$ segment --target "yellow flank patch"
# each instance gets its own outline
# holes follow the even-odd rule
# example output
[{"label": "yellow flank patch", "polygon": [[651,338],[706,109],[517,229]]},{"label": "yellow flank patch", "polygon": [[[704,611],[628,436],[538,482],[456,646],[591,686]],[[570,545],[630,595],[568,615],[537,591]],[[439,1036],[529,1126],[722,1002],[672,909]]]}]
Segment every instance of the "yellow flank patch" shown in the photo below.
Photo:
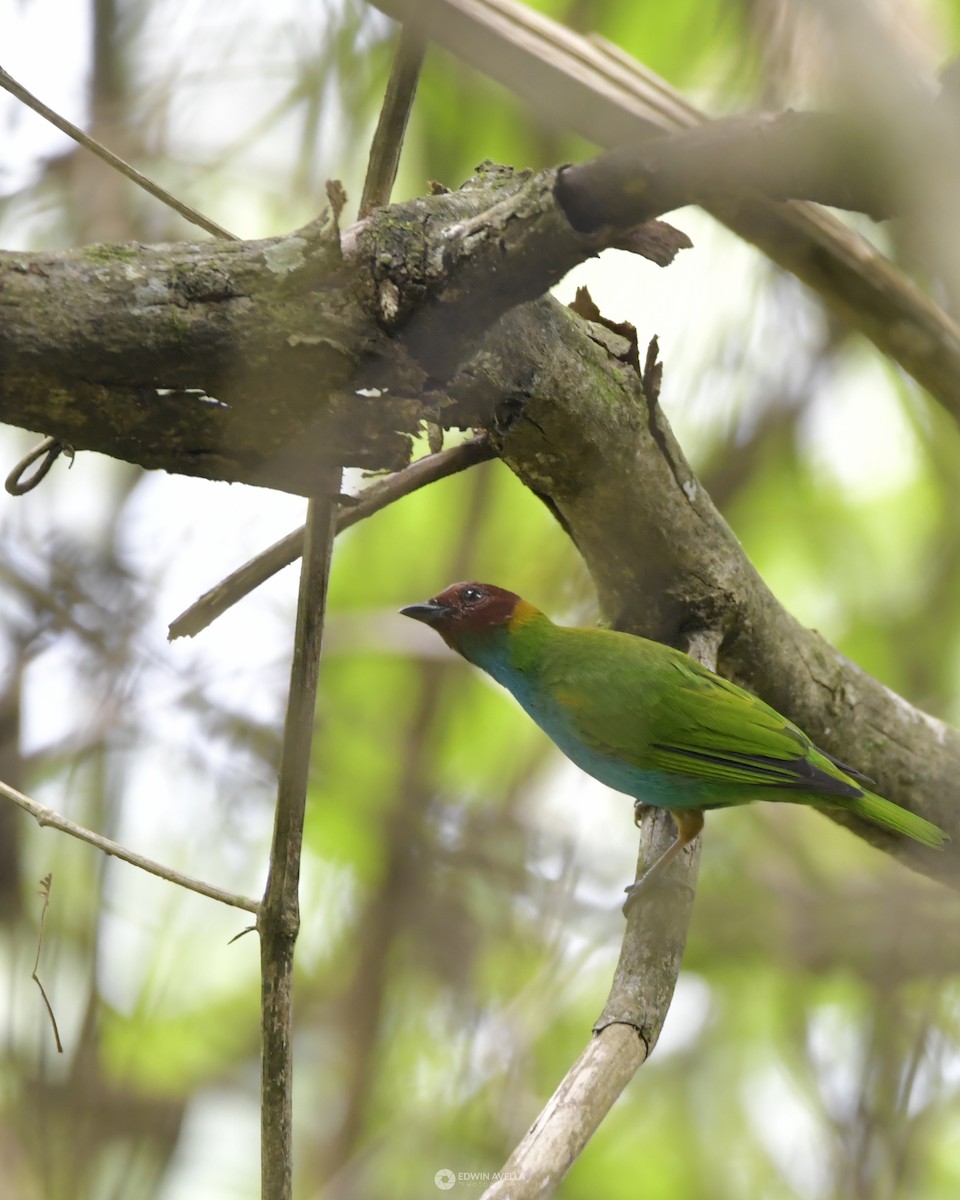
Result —
[{"label": "yellow flank patch", "polygon": [[554,693],[556,698],[565,708],[583,708],[585,704],[585,696],[581,693],[575,693],[558,690]]}]

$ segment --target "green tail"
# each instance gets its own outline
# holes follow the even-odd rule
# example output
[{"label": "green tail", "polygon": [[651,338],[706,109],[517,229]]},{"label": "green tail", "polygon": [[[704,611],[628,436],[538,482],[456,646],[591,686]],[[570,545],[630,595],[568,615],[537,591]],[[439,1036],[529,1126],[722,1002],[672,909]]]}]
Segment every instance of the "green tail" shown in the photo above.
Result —
[{"label": "green tail", "polygon": [[843,805],[845,809],[865,818],[892,829],[930,847],[941,847],[951,839],[938,826],[882,797],[866,791],[862,797],[845,801]]}]

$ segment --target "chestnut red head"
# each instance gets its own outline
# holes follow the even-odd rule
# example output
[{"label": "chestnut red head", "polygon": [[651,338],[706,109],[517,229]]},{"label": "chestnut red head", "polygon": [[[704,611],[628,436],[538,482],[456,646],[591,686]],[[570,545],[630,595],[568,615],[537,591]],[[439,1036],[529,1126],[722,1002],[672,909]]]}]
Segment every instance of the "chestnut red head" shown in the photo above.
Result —
[{"label": "chestnut red head", "polygon": [[519,606],[530,607],[515,594],[491,584],[475,582],[464,582],[451,585],[426,603],[408,606],[400,610],[401,614],[423,622],[435,628],[448,643],[455,644],[461,636],[475,635],[509,624]]}]

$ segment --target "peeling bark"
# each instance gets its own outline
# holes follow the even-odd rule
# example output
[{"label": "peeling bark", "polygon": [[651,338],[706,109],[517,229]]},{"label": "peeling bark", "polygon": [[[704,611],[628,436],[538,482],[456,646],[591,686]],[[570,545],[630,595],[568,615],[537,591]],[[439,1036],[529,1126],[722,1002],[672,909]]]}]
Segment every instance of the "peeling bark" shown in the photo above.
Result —
[{"label": "peeling bark", "polygon": [[[583,553],[611,622],[678,645],[701,633],[719,645],[719,670],[749,687],[806,729],[821,745],[877,780],[879,792],[935,821],[954,835],[954,850],[927,852],[872,826],[855,824],[858,833],[937,878],[953,880],[960,823],[951,798],[960,765],[960,734],[908,706],[792,619],[773,598],[686,463],[662,412],[643,396],[635,346],[614,330],[584,321],[548,298],[536,299],[575,262],[623,239],[623,230],[607,226],[590,234],[574,230],[556,202],[556,171],[534,175],[486,167],[458,193],[439,193],[380,211],[340,237],[330,216],[293,235],[265,242],[155,247],[95,247],[60,255],[0,257],[0,403],[6,420],[149,466],[306,492],[316,489],[318,466],[335,457],[348,464],[395,467],[407,454],[406,436],[426,417],[448,426],[487,427],[516,475],[547,502]],[[666,226],[633,230],[638,245],[675,250],[684,240]]]}]

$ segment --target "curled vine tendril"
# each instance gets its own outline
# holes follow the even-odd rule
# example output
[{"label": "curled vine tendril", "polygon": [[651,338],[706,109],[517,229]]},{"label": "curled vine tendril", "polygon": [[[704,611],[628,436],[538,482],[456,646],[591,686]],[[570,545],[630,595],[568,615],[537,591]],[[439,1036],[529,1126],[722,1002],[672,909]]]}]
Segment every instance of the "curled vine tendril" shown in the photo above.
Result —
[{"label": "curled vine tendril", "polygon": [[[13,496],[22,496],[34,489],[48,473],[56,459],[64,452],[69,458],[71,467],[75,457],[75,452],[72,446],[53,437],[47,437],[30,450],[16,465],[8,475],[5,481],[5,490]],[[34,463],[40,463],[31,474],[25,477],[25,473]]]}]

